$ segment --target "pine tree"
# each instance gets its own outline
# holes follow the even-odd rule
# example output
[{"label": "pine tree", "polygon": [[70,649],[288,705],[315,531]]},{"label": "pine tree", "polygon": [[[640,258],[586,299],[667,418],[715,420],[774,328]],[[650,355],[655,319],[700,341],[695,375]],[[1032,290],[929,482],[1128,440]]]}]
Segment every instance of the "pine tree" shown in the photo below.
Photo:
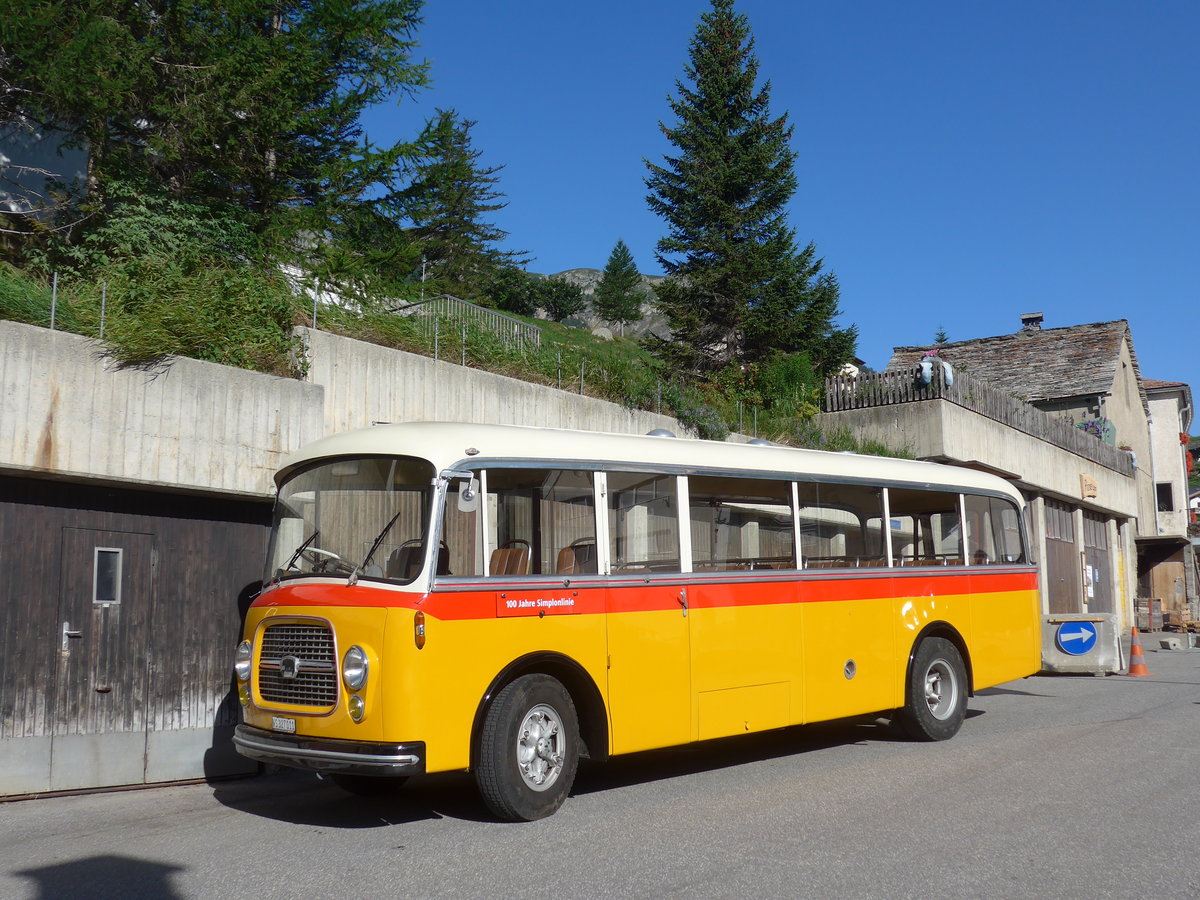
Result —
[{"label": "pine tree", "polygon": [[393,205],[412,225],[411,235],[418,241],[428,269],[439,289],[467,299],[483,299],[489,291],[497,267],[519,263],[525,254],[499,250],[496,245],[507,237],[507,233],[484,220],[486,215],[506,207],[502,193],[495,188],[502,166],[481,166],[481,151],[472,147],[471,130],[477,123],[460,117],[454,110],[438,111],[419,141],[420,152],[411,183],[394,197]]},{"label": "pine tree", "polygon": [[689,48],[689,61],[684,70],[688,83],[676,81],[677,96],[668,101],[677,121],[660,127],[679,154],[665,157],[663,166],[647,162],[648,205],[667,223],[667,234],[657,243],[657,258],[669,277],[656,288],[657,304],[672,331],[672,340],[661,343],[657,350],[667,363],[701,374],[768,356],[772,351],[805,352],[825,372],[853,354],[856,330],[834,328],[838,299],[837,278],[822,273],[813,244],[798,252],[793,229],[787,223],[786,206],[796,187],[791,127],[785,115],[773,119],[769,111],[770,82],[758,86],[758,63],[747,17],[734,11],[732,0],[712,0],[712,9],[703,14]]},{"label": "pine tree", "polygon": [[[134,4],[109,0],[62,4],[33,0],[10,0],[0,25],[0,126],[18,122],[64,134],[68,144],[88,150],[88,179],[85,189],[91,226],[99,225],[109,182],[136,182],[137,192],[162,192],[177,200],[250,212],[257,232],[323,233],[328,222],[364,202],[372,187],[388,179],[406,150],[404,143],[380,148],[364,138],[359,117],[366,108],[425,84],[426,64],[412,59],[421,0],[376,0],[348,3],[331,0],[282,0],[268,5],[256,0],[142,0]],[[296,215],[315,209],[319,216]]]},{"label": "pine tree", "polygon": [[642,316],[641,307],[642,295],[639,289],[642,282],[630,250],[622,239],[618,239],[610,255],[602,277],[596,288],[593,304],[594,312],[606,321],[618,323],[623,331],[626,324],[638,321]]}]

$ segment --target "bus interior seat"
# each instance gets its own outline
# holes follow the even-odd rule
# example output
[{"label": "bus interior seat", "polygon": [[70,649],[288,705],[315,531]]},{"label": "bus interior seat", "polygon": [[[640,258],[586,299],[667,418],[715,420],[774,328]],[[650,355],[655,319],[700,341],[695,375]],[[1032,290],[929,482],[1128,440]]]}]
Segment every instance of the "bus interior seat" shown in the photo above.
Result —
[{"label": "bus interior seat", "polygon": [[394,549],[387,557],[385,571],[388,578],[403,580],[410,580],[415,577],[420,568],[423,559],[424,551],[423,545],[411,544]]},{"label": "bus interior seat", "polygon": [[[391,551],[386,561],[385,573],[387,578],[403,580],[412,580],[419,572],[424,559],[424,544],[407,544]],[[449,549],[444,541],[439,545],[436,567],[436,575],[449,575]]]},{"label": "bus interior seat", "polygon": [[530,551],[528,547],[519,547],[493,549],[490,559],[489,571],[491,575],[524,575],[529,574]]},{"label": "bus interior seat", "polygon": [[899,567],[921,567],[938,566],[942,565],[942,560],[935,558],[923,558],[903,557],[899,563]]},{"label": "bus interior seat", "polygon": [[824,558],[810,558],[806,559],[806,568],[819,569],[836,568],[846,565],[846,561],[842,559]]},{"label": "bus interior seat", "polygon": [[559,551],[555,570],[557,574],[594,574],[598,572],[596,549],[596,543],[594,538],[583,538],[573,542]]}]

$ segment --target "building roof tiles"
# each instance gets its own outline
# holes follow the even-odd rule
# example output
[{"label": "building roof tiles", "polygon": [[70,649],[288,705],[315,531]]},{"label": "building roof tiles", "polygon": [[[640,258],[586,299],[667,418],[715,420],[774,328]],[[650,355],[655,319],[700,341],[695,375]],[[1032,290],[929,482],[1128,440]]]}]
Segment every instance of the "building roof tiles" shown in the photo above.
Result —
[{"label": "building roof tiles", "polygon": [[896,347],[885,370],[892,371],[912,368],[927,351],[937,350],[939,357],[1013,395],[1032,402],[1112,393],[1123,342],[1127,343],[1144,404],[1145,398],[1128,322],[1123,320],[1053,328],[1025,328],[1015,333],[937,345]]}]

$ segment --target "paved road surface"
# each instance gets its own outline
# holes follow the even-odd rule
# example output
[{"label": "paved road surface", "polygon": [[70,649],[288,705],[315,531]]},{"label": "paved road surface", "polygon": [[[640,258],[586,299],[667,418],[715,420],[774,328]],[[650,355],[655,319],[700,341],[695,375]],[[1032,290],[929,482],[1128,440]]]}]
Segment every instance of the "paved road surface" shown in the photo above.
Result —
[{"label": "paved road surface", "polygon": [[843,722],[635,756],[581,770],[574,797],[552,818],[523,826],[489,822],[466,776],[434,776],[412,782],[395,800],[360,800],[302,774],[191,786],[0,804],[0,898],[118,897],[540,897],[560,899],[578,897],[1199,898],[1200,879],[1200,651],[1147,653],[1152,678],[1036,677],[980,693],[959,736],[943,744],[902,743],[874,720]]}]

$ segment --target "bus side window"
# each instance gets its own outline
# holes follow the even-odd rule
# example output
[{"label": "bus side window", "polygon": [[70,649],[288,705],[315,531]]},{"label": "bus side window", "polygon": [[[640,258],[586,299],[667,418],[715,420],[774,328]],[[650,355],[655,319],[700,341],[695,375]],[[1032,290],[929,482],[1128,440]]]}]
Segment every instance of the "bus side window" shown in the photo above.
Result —
[{"label": "bus side window", "polygon": [[689,476],[689,509],[693,567],[694,571],[717,570],[795,569],[794,541],[790,482],[730,477]]},{"label": "bus side window", "polygon": [[967,537],[969,560],[972,565],[1019,563],[1025,562],[1025,555],[1021,540],[1019,513],[1010,502],[999,498],[966,495]]},{"label": "bus side window", "polygon": [[488,544],[489,574],[494,577],[560,574],[565,567],[573,574],[596,572],[595,536],[596,532],[593,472],[580,470],[495,468],[487,470],[486,496],[482,505],[488,517]]},{"label": "bus side window", "polygon": [[678,521],[678,500],[675,476],[644,473],[609,472],[607,476],[608,490],[608,506],[611,563],[613,572],[681,572]]},{"label": "bus side window", "polygon": [[[481,576],[483,572],[481,513],[486,507],[480,495],[480,480],[478,476],[469,481],[463,479],[452,482],[447,491],[442,526],[442,537],[437,575]],[[445,557],[444,566],[440,558]]]},{"label": "bus side window", "polygon": [[797,482],[802,559],[804,568],[839,568],[885,566],[881,525],[882,520],[881,489],[865,485],[831,483]]},{"label": "bus side window", "polygon": [[889,488],[888,492],[893,565],[898,567],[963,565],[963,558],[959,510],[959,493],[905,488]]}]

